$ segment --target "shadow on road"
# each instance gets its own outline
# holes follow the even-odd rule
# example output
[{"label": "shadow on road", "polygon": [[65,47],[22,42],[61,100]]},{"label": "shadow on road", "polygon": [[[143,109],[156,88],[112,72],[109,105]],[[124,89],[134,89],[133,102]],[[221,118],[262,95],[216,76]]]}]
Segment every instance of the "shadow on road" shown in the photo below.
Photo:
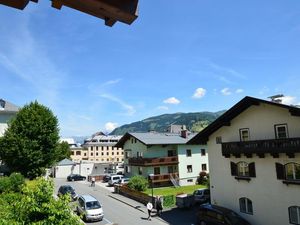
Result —
[{"label": "shadow on road", "polygon": [[161,215],[158,217],[157,215],[153,216],[159,219],[159,218],[167,222],[171,225],[187,225],[196,224],[196,214],[198,207],[199,206],[193,206],[195,207],[185,209],[175,208],[174,208],[170,210],[163,211]]}]

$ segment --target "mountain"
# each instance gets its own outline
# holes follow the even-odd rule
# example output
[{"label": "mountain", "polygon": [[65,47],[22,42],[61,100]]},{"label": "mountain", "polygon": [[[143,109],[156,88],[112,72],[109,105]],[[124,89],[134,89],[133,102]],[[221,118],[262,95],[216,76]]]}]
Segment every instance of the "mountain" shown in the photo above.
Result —
[{"label": "mountain", "polygon": [[153,117],[148,118],[141,121],[134,122],[130,124],[127,124],[117,128],[110,133],[112,135],[123,135],[127,132],[146,132],[150,131],[165,132],[170,124],[182,125],[186,125],[187,129],[191,131],[198,132],[200,131],[225,112],[224,110],[217,112],[203,112],[187,113],[183,113],[165,114]]}]

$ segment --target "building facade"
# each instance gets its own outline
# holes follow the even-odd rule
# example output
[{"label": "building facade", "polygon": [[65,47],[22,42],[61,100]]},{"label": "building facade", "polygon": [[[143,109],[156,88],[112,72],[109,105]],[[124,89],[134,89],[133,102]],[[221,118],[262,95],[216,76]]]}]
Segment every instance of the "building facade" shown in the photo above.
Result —
[{"label": "building facade", "polygon": [[151,132],[147,133],[128,133],[123,136],[116,146],[123,147],[125,153],[124,164],[125,169],[124,170],[126,176],[142,175],[148,179],[150,174],[153,175],[152,181],[155,186],[163,186],[178,185],[190,185],[195,184],[200,172],[203,171],[208,172],[208,160],[205,145],[187,145],[186,143],[195,134],[187,134],[183,135],[179,133],[158,133]]},{"label": "building facade", "polygon": [[1,99],[0,100],[0,136],[4,136],[3,135],[8,126],[8,122],[14,117],[19,110],[19,107],[5,100]]},{"label": "building facade", "polygon": [[[84,144],[82,145],[83,149],[81,152],[82,160],[85,160],[93,162],[114,163],[123,163],[124,159],[124,152],[122,148],[121,147],[117,147],[115,146],[122,136],[110,135],[104,135],[104,134],[100,132],[100,133],[94,135],[90,138],[86,140]],[[79,150],[75,150],[74,153],[76,153],[72,156],[79,157]]]},{"label": "building facade", "polygon": [[300,109],[295,107],[285,105],[254,98],[250,97],[245,97],[196,136],[188,143],[193,144],[207,143],[208,148],[210,169],[211,202],[234,210],[254,225],[277,225],[300,224]]}]

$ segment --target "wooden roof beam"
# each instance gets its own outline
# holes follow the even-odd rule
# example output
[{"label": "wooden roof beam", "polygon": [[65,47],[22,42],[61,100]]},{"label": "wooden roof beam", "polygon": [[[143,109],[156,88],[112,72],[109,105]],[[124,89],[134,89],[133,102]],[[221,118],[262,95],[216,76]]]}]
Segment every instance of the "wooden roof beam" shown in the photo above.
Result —
[{"label": "wooden roof beam", "polygon": [[[26,7],[30,0],[5,0],[0,0],[0,4],[1,4],[11,7],[22,10]],[[37,3],[39,1],[37,0],[31,0],[32,1]]]}]

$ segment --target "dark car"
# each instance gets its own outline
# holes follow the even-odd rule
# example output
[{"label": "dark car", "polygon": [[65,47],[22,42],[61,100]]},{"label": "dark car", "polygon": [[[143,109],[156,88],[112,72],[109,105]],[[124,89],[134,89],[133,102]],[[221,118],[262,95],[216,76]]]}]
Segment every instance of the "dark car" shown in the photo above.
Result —
[{"label": "dark car", "polygon": [[197,213],[197,223],[200,225],[251,225],[250,223],[233,211],[227,208],[222,207],[220,206],[208,204],[204,204],[199,207],[199,211]]},{"label": "dark car", "polygon": [[72,200],[76,200],[78,197],[78,196],[75,192],[74,188],[72,186],[68,185],[64,185],[60,186],[60,187],[58,191],[58,194],[57,194],[59,197],[66,194],[70,194],[70,195],[72,199]]},{"label": "dark car", "polygon": [[78,174],[72,174],[68,176],[67,179],[69,181],[75,181],[82,180],[86,180],[86,177],[84,176],[82,176]]}]

